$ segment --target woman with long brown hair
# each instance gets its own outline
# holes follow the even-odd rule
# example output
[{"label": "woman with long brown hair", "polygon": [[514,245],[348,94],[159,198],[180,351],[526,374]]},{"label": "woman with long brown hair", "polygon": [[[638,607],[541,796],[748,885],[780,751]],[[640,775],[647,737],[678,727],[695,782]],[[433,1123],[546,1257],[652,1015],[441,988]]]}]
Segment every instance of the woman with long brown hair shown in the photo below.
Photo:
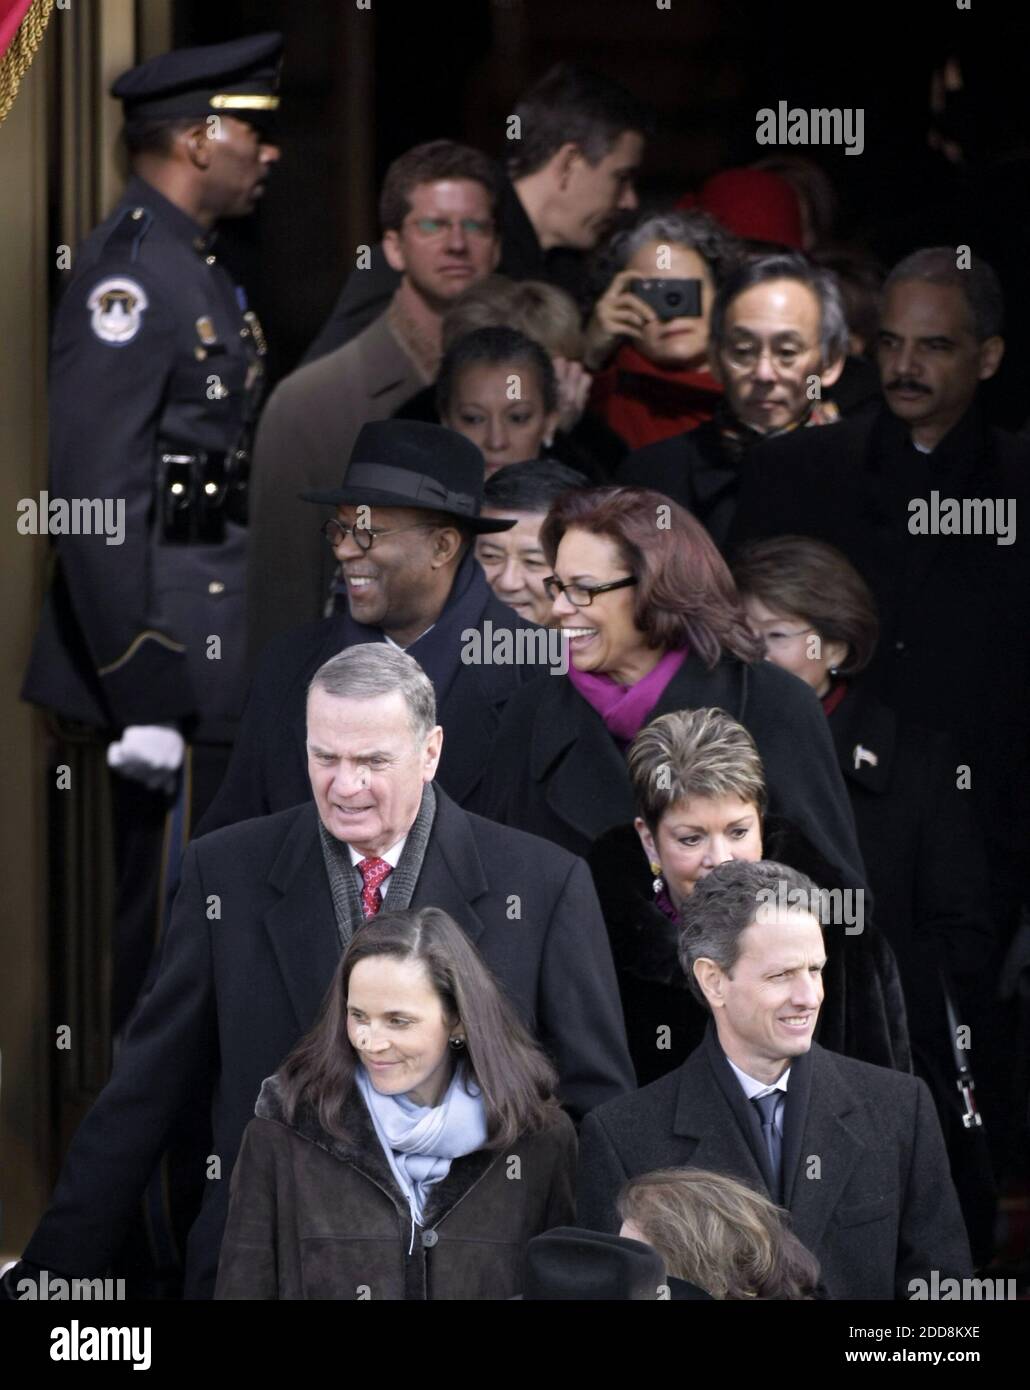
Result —
[{"label": "woman with long brown hair", "polygon": [[566,634],[569,668],[566,676],[547,675],[522,687],[507,703],[476,809],[501,822],[541,835],[583,856],[606,830],[632,821],[635,811],[624,752],[642,727],[660,715],[678,709],[721,708],[749,730],[764,764],[772,810],[789,818],[850,887],[863,886],[864,876],[847,798],[818,702],[802,682],[762,660],[763,647],[750,631],[730,573],[710,537],[695,518],[663,495],[642,488],[577,489],[563,494],[550,509],[540,539],[553,573],[544,583],[552,599],[552,623]]},{"label": "woman with long brown hair", "polygon": [[227,1299],[505,1299],[519,1293],[525,1243],[537,1233],[572,1221],[575,1131],[555,1099],[556,1073],[513,1011],[462,930],[441,909],[427,908],[380,914],[359,930],[343,955],[315,1026],[263,1087],[234,1170],[215,1297]]}]

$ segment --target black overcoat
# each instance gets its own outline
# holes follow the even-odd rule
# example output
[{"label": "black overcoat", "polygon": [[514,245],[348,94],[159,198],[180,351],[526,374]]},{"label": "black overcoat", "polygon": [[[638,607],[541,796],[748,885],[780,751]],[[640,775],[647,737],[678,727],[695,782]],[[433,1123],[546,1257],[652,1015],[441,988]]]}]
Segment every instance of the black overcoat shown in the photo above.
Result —
[{"label": "black overcoat", "polygon": [[721,550],[724,545],[735,510],[743,460],[734,460],[723,448],[719,424],[712,419],[693,429],[637,449],[624,460],[617,471],[617,482],[621,485],[649,488],[671,498],[698,519]]},{"label": "black overcoat", "polygon": [[[474,809],[492,818],[545,837],[585,857],[598,836],[614,826],[631,822],[635,813],[625,757],[595,710],[581,697],[566,677],[548,674],[515,693],[508,702],[494,746],[490,770],[475,798]],[[838,873],[846,887],[861,887],[865,881],[851,811],[822,709],[813,692],[801,680],[765,661],[751,665],[726,657],[711,672],[691,653],[664,691],[648,719],[679,709],[722,708],[751,732],[764,766],[772,811],[789,819]]]},{"label": "black overcoat", "polygon": [[[229,1175],[264,1079],[273,1073],[315,1019],[341,952],[313,803],[194,839],[185,856],[182,879],[156,977],[123,1043],[111,1079],[75,1136],[52,1202],[25,1252],[25,1260],[72,1277],[100,1275],[116,1252],[178,1114],[187,1101],[210,1097],[213,1155],[219,1159],[221,1176],[207,1182],[202,1209],[191,1231],[187,1253],[186,1296],[211,1295],[228,1199]],[[461,925],[522,1017],[556,1061],[562,1101],[576,1116],[633,1086],[615,977],[596,894],[586,865],[546,843],[467,814],[438,789],[437,813],[411,906],[439,906]]]},{"label": "black overcoat", "polygon": [[[932,1099],[920,1078],[835,1054],[814,1043],[808,1054],[793,1061],[788,1084],[783,1143],[784,1200],[795,1234],[819,1260],[823,1285],[833,1299],[908,1299],[911,1279],[965,1278],[971,1274],[970,1252]],[[667,1167],[688,1166],[732,1176],[769,1196],[771,1183],[758,1121],[711,1030],[682,1067],[632,1095],[621,1097],[589,1115],[581,1126],[577,1213],[579,1225],[591,1229],[617,1231],[616,1196],[627,1178]]]},{"label": "black overcoat", "polygon": [[[755,449],[743,480],[730,543],[789,533],[808,535],[837,546],[865,578],[876,598],[882,628],[875,658],[864,680],[905,722],[950,732],[958,764],[969,768],[969,793],[991,860],[995,917],[1009,922],[1030,878],[1030,549],[1020,532],[1030,511],[1030,443],[988,426],[974,406],[927,457],[919,455],[909,442],[907,429],[886,410],[872,419],[845,421],[828,430],[803,430]],[[920,534],[908,528],[919,521],[912,501],[932,501],[932,492],[956,500],[1008,500],[1015,504],[1015,543],[998,545],[995,534]]]}]

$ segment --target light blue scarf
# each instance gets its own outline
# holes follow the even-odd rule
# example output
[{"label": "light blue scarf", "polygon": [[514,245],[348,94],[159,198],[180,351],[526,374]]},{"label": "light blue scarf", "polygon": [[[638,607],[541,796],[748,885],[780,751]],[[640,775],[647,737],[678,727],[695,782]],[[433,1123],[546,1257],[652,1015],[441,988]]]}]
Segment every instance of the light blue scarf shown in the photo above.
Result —
[{"label": "light blue scarf", "polygon": [[385,1095],[376,1091],[364,1066],[359,1064],[355,1073],[355,1080],[395,1179],[409,1204],[413,1224],[421,1225],[429,1188],[447,1177],[453,1159],[476,1151],[486,1145],[487,1127],[485,1108],[479,1089],[462,1064],[456,1066],[449,1085],[439,1104],[433,1107],[418,1106],[405,1095]]}]

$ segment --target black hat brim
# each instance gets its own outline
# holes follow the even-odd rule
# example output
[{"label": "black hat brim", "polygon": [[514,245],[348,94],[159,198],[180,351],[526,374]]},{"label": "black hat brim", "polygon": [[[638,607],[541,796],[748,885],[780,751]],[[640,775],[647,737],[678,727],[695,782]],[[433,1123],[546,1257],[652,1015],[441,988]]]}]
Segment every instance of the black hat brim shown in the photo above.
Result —
[{"label": "black hat brim", "polygon": [[517,519],[488,518],[477,515],[467,515],[433,506],[425,501],[415,501],[411,498],[387,491],[368,488],[350,488],[344,486],[333,489],[300,493],[300,498],[308,502],[333,506],[346,505],[402,508],[433,512],[450,519],[476,534],[494,533],[509,530],[517,524]]}]

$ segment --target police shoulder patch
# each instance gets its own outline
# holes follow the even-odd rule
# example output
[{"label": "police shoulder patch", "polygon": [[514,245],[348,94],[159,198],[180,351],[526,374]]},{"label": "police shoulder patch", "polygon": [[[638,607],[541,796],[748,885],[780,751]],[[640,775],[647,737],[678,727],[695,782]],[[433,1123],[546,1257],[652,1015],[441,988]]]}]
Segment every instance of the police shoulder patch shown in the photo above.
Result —
[{"label": "police shoulder patch", "polygon": [[126,345],[136,336],[141,326],[143,313],[148,306],[147,294],[137,282],[127,277],[110,277],[98,283],[89,295],[87,306],[91,314],[91,325],[94,335],[102,341],[114,345]]}]

